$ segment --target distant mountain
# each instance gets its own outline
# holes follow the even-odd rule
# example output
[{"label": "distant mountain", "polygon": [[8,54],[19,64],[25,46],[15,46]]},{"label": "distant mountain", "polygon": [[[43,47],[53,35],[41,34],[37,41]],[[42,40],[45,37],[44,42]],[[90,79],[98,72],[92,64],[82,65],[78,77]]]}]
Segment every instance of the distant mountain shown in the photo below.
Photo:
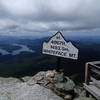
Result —
[{"label": "distant mountain", "polygon": [[[13,37],[13,38],[9,36],[7,38],[7,36],[5,37],[0,37],[0,54],[1,52],[0,59],[0,76],[11,76],[30,75],[34,74],[39,71],[41,70],[56,69],[57,58],[52,56],[44,55],[42,53],[42,45],[44,41],[48,41],[49,37],[39,38],[32,38],[34,39],[27,37],[20,38]],[[91,61],[100,60],[100,37],[80,37],[67,37],[67,36],[65,37],[67,41],[71,41],[79,50],[78,60],[66,59],[62,58],[61,60],[61,64],[60,68],[63,68],[66,74],[69,75],[80,73],[78,74],[84,74],[85,67],[85,63],[89,61]]]}]

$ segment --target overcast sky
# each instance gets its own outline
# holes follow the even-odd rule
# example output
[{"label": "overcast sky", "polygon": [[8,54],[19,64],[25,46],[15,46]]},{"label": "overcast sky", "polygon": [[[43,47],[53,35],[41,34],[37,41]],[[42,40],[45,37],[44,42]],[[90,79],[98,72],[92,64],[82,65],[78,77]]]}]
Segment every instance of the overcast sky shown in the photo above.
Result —
[{"label": "overcast sky", "polygon": [[100,0],[0,0],[0,33],[26,33],[43,32],[47,32],[60,30],[67,31],[73,31],[71,32],[78,31],[97,31],[97,29],[100,33]]}]

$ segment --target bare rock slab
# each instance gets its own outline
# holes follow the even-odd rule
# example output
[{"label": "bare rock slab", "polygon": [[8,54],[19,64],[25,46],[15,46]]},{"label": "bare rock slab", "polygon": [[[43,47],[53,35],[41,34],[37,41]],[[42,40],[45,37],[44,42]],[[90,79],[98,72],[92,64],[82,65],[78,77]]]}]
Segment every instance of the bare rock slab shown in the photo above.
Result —
[{"label": "bare rock slab", "polygon": [[0,96],[0,100],[63,100],[63,99],[55,94],[50,90],[43,87],[37,84],[30,86],[25,83],[20,83],[22,84],[17,84],[17,85],[13,87],[8,89],[1,94]]},{"label": "bare rock slab", "polygon": [[43,87],[39,85],[35,84],[35,85],[29,88],[30,89],[26,91],[28,92],[23,92],[19,99],[16,100],[64,100],[55,94],[50,90]]},{"label": "bare rock slab", "polygon": [[73,100],[95,100],[97,99],[91,98],[84,97],[80,97],[76,99]]}]

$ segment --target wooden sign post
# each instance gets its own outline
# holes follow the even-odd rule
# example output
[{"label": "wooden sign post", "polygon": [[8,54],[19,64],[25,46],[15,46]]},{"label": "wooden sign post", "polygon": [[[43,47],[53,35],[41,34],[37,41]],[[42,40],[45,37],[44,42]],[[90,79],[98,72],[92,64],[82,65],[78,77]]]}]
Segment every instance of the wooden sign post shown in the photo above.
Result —
[{"label": "wooden sign post", "polygon": [[61,57],[66,58],[68,58],[76,60],[78,59],[78,50],[71,42],[67,42],[64,38],[61,32],[57,32],[54,36],[52,36],[48,42],[44,42],[43,45],[42,53],[45,54],[53,56],[57,56],[57,70],[61,69],[58,67],[60,67]]},{"label": "wooden sign post", "polygon": [[61,63],[61,57],[57,57],[57,62],[56,69],[58,73],[59,71],[61,68],[60,69]]}]

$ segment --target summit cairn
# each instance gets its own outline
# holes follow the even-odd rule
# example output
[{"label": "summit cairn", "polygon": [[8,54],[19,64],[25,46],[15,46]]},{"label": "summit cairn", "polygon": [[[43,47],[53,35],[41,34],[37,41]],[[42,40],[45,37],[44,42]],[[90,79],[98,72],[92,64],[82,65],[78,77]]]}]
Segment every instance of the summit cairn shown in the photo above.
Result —
[{"label": "summit cairn", "polygon": [[33,76],[31,80],[29,80],[27,84],[31,86],[35,84],[39,84],[39,85],[51,90],[59,96],[64,97],[62,98],[67,97],[65,98],[70,97],[71,99],[70,100],[74,97],[75,92],[74,91],[75,84],[69,77],[65,76],[63,72],[58,72],[54,70],[51,70],[44,72],[45,71],[37,73],[35,76]]}]

